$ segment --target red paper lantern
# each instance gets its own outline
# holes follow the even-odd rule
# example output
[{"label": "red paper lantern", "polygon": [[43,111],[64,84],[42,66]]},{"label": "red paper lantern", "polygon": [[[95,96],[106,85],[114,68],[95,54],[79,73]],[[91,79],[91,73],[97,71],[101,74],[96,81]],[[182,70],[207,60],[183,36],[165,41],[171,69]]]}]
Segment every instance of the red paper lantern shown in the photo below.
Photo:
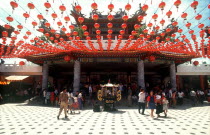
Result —
[{"label": "red paper lantern", "polygon": [[49,37],[51,35],[48,33],[43,34],[47,37]]},{"label": "red paper lantern", "polygon": [[201,14],[196,14],[198,15],[194,18],[197,20],[199,20],[203,17],[202,16]]},{"label": "red paper lantern", "polygon": [[[129,38],[130,40],[134,38],[134,36],[133,35],[129,35]],[[129,43],[129,40],[128,41]]]},{"label": "red paper lantern", "polygon": [[23,37],[25,40],[29,38],[27,36],[23,36]]},{"label": "red paper lantern", "polygon": [[114,8],[114,6],[111,2],[108,6],[108,8],[111,12]]},{"label": "red paper lantern", "polygon": [[35,29],[35,26],[39,25],[36,23],[38,22],[33,21],[32,24]]},{"label": "red paper lantern", "polygon": [[194,30],[190,30],[189,33],[190,34],[194,34]]},{"label": "red paper lantern", "polygon": [[64,19],[66,22],[66,23],[70,21],[70,17],[69,16],[65,16]]},{"label": "red paper lantern", "polygon": [[77,13],[81,12],[82,9],[80,5],[76,5],[75,8],[76,12],[79,12]]},{"label": "red paper lantern", "polygon": [[180,29],[179,28],[178,33],[182,33],[182,31],[184,30]]},{"label": "red paper lantern", "polygon": [[44,5],[47,9],[51,8],[51,4],[49,2],[45,2]]},{"label": "red paper lantern", "polygon": [[40,14],[38,14],[37,17],[39,20],[43,20],[45,18]]},{"label": "red paper lantern", "polygon": [[171,32],[171,28],[167,28],[166,31],[167,32]]},{"label": "red paper lantern", "polygon": [[53,29],[50,30],[51,33],[55,33],[57,31]]},{"label": "red paper lantern", "polygon": [[172,24],[173,26],[177,26],[179,24],[177,23],[179,22],[176,21],[172,22]]},{"label": "red paper lantern", "polygon": [[91,8],[95,10],[95,8],[96,10],[98,6],[97,3],[95,3],[95,2],[91,4]]},{"label": "red paper lantern", "polygon": [[194,61],[193,63],[196,67],[197,65],[198,67],[199,63],[198,61]]},{"label": "red paper lantern", "polygon": [[126,15],[125,15],[121,18],[125,21],[127,21],[129,17]]},{"label": "red paper lantern", "polygon": [[166,14],[166,17],[167,15],[169,19],[172,14],[172,11],[169,10]]},{"label": "red paper lantern", "polygon": [[95,29],[97,29],[101,26],[97,23],[94,24]]},{"label": "red paper lantern", "polygon": [[99,17],[98,16],[97,14],[94,14],[92,17],[93,20],[97,21]]},{"label": "red paper lantern", "polygon": [[81,25],[84,21],[84,18],[83,17],[79,17],[78,20],[78,21]]},{"label": "red paper lantern", "polygon": [[153,31],[150,32],[151,35],[155,35],[155,32]]},{"label": "red paper lantern", "polygon": [[120,26],[124,29],[128,26],[126,25],[128,24],[124,23]]},{"label": "red paper lantern", "polygon": [[204,24],[199,23],[198,28],[202,29],[204,26]]},{"label": "red paper lantern", "polygon": [[58,40],[61,42],[65,41],[64,40],[62,37]]},{"label": "red paper lantern", "polygon": [[85,25],[84,24],[81,28],[85,31],[87,30],[87,26]]},{"label": "red paper lantern", "polygon": [[18,5],[15,1],[11,1],[10,4],[11,5],[13,10],[18,7]]},{"label": "red paper lantern", "polygon": [[55,36],[57,38],[61,37],[60,36],[60,34],[56,33]]},{"label": "red paper lantern", "polygon": [[154,25],[152,23],[148,23],[147,27],[148,26],[150,28]]},{"label": "red paper lantern", "polygon": [[52,13],[51,15],[54,21],[57,17],[57,14],[56,13]]},{"label": "red paper lantern", "polygon": [[6,19],[8,20],[6,21],[13,22],[14,19],[10,16],[9,15]]},{"label": "red paper lantern", "polygon": [[129,11],[131,9],[131,5],[129,3],[125,6],[125,10]]},{"label": "red paper lantern", "polygon": [[185,26],[189,29],[191,25],[192,24],[188,22]]},{"label": "red paper lantern", "polygon": [[137,32],[133,30],[131,33],[134,37],[137,33]]},{"label": "red paper lantern", "polygon": [[33,3],[28,3],[27,5],[29,9],[34,9],[35,7]]},{"label": "red paper lantern", "polygon": [[118,39],[122,39],[124,37],[122,35],[118,35]]},{"label": "red paper lantern", "polygon": [[29,18],[29,14],[26,12],[27,13],[23,13],[23,15],[25,18],[25,19]]},{"label": "red paper lantern", "polygon": [[112,23],[108,23],[107,26],[109,29],[113,27],[113,24]]},{"label": "red paper lantern", "polygon": [[156,40],[160,40],[160,37],[158,36],[157,35]]},{"label": "red paper lantern", "polygon": [[64,32],[66,32],[68,30],[64,27],[63,27],[60,29]]},{"label": "red paper lantern", "polygon": [[163,26],[165,22],[165,20],[163,18],[160,22],[161,25]]},{"label": "red paper lantern", "polygon": [[50,40],[53,41],[54,39],[54,37],[50,37]]},{"label": "red paper lantern", "polygon": [[90,40],[92,39],[88,36],[87,35],[86,40]]},{"label": "red paper lantern", "polygon": [[62,4],[59,8],[61,12],[62,15],[65,10],[66,12],[66,7],[63,5]]},{"label": "red paper lantern", "polygon": [[144,4],[142,7],[142,9],[145,13],[148,9],[148,5]]},{"label": "red paper lantern", "polygon": [[144,18],[144,16],[140,15],[137,17],[137,19],[139,22],[143,22],[142,21]]},{"label": "red paper lantern", "polygon": [[157,26],[154,28],[158,31],[160,28],[161,27]]},{"label": "red paper lantern", "polygon": [[158,17],[157,13],[156,15],[155,13],[152,17],[153,20],[154,18],[155,22]]},{"label": "red paper lantern", "polygon": [[58,27],[59,26],[62,26],[62,22],[58,21],[60,22],[57,22]]},{"label": "red paper lantern", "polygon": [[145,29],[144,28],[143,33],[147,34],[149,32],[147,31],[149,30]]},{"label": "red paper lantern", "polygon": [[191,6],[195,11],[196,13],[196,9],[198,5],[198,1],[195,1],[195,0],[191,3],[190,7]]},{"label": "red paper lantern", "polygon": [[108,39],[111,39],[111,35],[109,33],[107,36]]},{"label": "red paper lantern", "polygon": [[188,14],[183,12],[181,16],[181,19],[182,17],[185,21],[187,19],[185,18],[189,15]]},{"label": "red paper lantern", "polygon": [[176,37],[176,34],[172,34],[171,37],[174,37],[172,38]]},{"label": "red paper lantern", "polygon": [[137,24],[135,24],[134,27],[135,30],[138,30],[141,26]]},{"label": "red paper lantern", "polygon": [[165,2],[162,1],[159,5],[159,7],[162,11],[162,13],[166,4],[165,3]]},{"label": "red paper lantern", "polygon": [[21,25],[17,25],[18,30],[19,29],[23,29],[23,26]]},{"label": "red paper lantern", "polygon": [[165,36],[165,33],[163,33],[159,34],[163,37]]},{"label": "red paper lantern", "polygon": [[43,34],[44,30],[43,28],[39,28],[39,32],[42,32]]},{"label": "red paper lantern", "polygon": [[148,60],[152,62],[155,61],[156,57],[155,59],[155,56],[149,56]]},{"label": "red paper lantern", "polygon": [[110,29],[108,30],[108,34],[112,34],[113,31]]},{"label": "red paper lantern", "polygon": [[71,36],[71,33],[66,33],[66,36],[69,37]]},{"label": "red paper lantern", "polygon": [[21,66],[25,65],[25,62],[21,61],[19,63],[20,67]]},{"label": "red paper lantern", "polygon": [[73,31],[73,35],[76,36],[78,35],[78,32],[77,31]]},{"label": "red paper lantern", "polygon": [[107,18],[109,21],[113,20],[114,16],[110,14],[110,15],[107,16]]},{"label": "red paper lantern", "polygon": [[7,31],[3,31],[2,34],[3,37],[8,37],[8,32]]},{"label": "red paper lantern", "polygon": [[70,24],[69,29],[73,30],[75,28],[74,25],[71,25]]},{"label": "red paper lantern", "polygon": [[120,34],[122,35],[126,32],[124,30],[120,30]]},{"label": "red paper lantern", "polygon": [[177,11],[178,12],[179,5],[181,4],[181,0],[176,0],[174,3],[175,7],[176,5]]},{"label": "red paper lantern", "polygon": [[68,55],[67,54],[64,58],[65,61],[69,62],[71,59],[72,58]]},{"label": "red paper lantern", "polygon": [[84,36],[88,36],[89,34],[86,30],[84,33]]},{"label": "red paper lantern", "polygon": [[96,34],[99,34],[97,35],[101,34],[101,31],[100,30],[96,30]]},{"label": "red paper lantern", "polygon": [[50,23],[48,22],[46,22],[45,25],[46,27],[50,27]]},{"label": "red paper lantern", "polygon": [[27,35],[31,35],[31,32],[29,31],[26,32]]}]

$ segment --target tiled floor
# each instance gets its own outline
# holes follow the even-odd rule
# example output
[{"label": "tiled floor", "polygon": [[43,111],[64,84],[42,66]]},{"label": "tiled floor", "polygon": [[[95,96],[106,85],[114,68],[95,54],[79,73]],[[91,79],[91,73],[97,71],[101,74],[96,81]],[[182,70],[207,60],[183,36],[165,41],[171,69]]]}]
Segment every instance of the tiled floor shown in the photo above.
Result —
[{"label": "tiled floor", "polygon": [[101,112],[95,113],[89,109],[83,110],[80,114],[70,115],[68,119],[64,119],[64,114],[63,113],[58,121],[56,117],[59,109],[54,107],[30,106],[22,104],[6,104],[0,106],[0,134],[10,135],[14,134],[23,135],[27,134],[30,135],[43,135],[52,134],[56,135],[63,134],[69,134],[73,135],[75,134],[86,135],[90,134],[101,135],[109,135],[113,134],[120,135],[126,134],[133,135],[139,135],[137,134],[146,135],[152,134],[159,135],[180,135],[178,134],[187,135],[210,135],[210,106],[206,102],[205,106],[195,107],[191,108],[189,105],[181,107],[174,109],[170,109],[167,118],[161,117],[158,119],[154,119],[154,120],[149,117],[149,111],[150,110],[146,109],[146,115],[142,115],[138,113],[137,109],[133,108],[129,108],[123,107],[119,108],[117,112]]}]

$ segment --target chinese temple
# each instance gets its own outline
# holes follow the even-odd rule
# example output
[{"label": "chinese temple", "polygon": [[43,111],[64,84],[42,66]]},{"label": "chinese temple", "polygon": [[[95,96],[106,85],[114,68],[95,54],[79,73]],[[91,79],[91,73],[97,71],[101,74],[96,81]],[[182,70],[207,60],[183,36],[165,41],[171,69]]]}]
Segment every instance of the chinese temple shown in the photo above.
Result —
[{"label": "chinese temple", "polygon": [[[66,83],[73,82],[73,87],[74,91],[78,91],[81,83],[107,83],[108,79],[115,83],[136,83],[143,88],[145,88],[145,82],[154,86],[163,83],[165,78],[170,76],[169,83],[163,85],[170,85],[175,91],[180,83],[177,82],[176,69],[176,65],[189,61],[194,58],[205,57],[210,58],[210,36],[209,15],[203,13],[210,13],[210,7],[209,3],[195,1],[195,0],[184,2],[180,0],[166,1],[153,2],[138,2],[135,0],[129,3],[123,3],[123,7],[116,11],[114,9],[115,7],[114,2],[107,3],[108,13],[104,14],[100,11],[98,3],[94,1],[88,5],[91,10],[88,17],[83,8],[79,2],[73,2],[68,6],[63,2],[50,1],[42,2],[44,10],[38,8],[38,3],[28,1],[25,9],[20,1],[10,1],[11,9],[10,13],[6,12],[7,16],[5,25],[0,26],[0,38],[3,40],[0,44],[0,58],[23,58],[27,60],[40,65],[43,67],[42,82],[42,89],[47,88],[48,76],[51,76],[57,84],[61,85]],[[21,6],[23,12],[23,20],[20,20],[14,15]],[[138,5],[132,13],[130,11],[133,4]],[[31,28],[22,24],[31,23]],[[182,6],[183,3],[189,5],[189,7]],[[56,12],[55,7],[60,10]],[[71,19],[76,21],[72,23]],[[24,65],[23,61],[20,65]],[[155,12],[153,8],[157,9]]]}]

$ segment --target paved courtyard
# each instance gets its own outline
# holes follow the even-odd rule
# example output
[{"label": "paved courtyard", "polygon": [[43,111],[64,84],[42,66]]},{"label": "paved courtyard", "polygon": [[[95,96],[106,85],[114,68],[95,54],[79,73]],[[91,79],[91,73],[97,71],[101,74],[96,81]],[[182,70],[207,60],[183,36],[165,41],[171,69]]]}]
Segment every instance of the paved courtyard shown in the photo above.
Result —
[{"label": "paved courtyard", "polygon": [[104,112],[94,113],[91,109],[87,109],[81,112],[80,114],[70,115],[68,119],[64,119],[64,114],[60,115],[60,120],[57,120],[58,108],[54,107],[31,106],[24,104],[10,104],[0,105],[0,134],[9,135],[15,134],[22,135],[28,134],[31,135],[44,135],[51,134],[56,135],[63,134],[90,135],[88,134],[101,135],[112,135],[110,134],[122,135],[127,134],[132,135],[136,135],[140,134],[145,135],[153,134],[158,135],[180,135],[178,134],[187,135],[210,135],[210,107],[207,103],[203,106],[195,107],[191,108],[189,104],[182,107],[178,107],[175,109],[170,109],[167,118],[161,117],[158,119],[154,119],[154,120],[149,117],[149,111],[150,110],[146,109],[146,115],[139,114],[135,108],[130,108],[122,107],[116,112]]}]

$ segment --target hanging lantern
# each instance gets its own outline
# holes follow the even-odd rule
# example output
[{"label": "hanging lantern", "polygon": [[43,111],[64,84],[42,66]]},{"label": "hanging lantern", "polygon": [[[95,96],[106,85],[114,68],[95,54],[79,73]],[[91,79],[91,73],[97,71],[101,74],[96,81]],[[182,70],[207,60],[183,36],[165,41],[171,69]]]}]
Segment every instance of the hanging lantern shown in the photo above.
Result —
[{"label": "hanging lantern", "polygon": [[52,17],[55,22],[56,17],[57,19],[57,14],[55,12],[51,14]]},{"label": "hanging lantern", "polygon": [[4,27],[6,29],[10,29],[11,26],[9,24],[5,24]]},{"label": "hanging lantern", "polygon": [[195,11],[196,13],[196,9],[198,5],[198,1],[195,1],[195,0],[191,3],[190,7],[191,6]]},{"label": "hanging lantern", "polygon": [[57,38],[61,37],[60,36],[60,34],[56,33],[55,36]]},{"label": "hanging lantern", "polygon": [[158,31],[160,28],[161,27],[157,26],[154,28]]},{"label": "hanging lantern", "polygon": [[49,37],[51,35],[48,33],[43,34],[47,37]]},{"label": "hanging lantern", "polygon": [[204,26],[204,24],[199,23],[198,28],[202,29]]},{"label": "hanging lantern", "polygon": [[181,34],[183,31],[182,29],[179,29],[178,32],[179,33]]},{"label": "hanging lantern", "polygon": [[19,63],[20,67],[21,66],[25,65],[25,62],[21,61]]},{"label": "hanging lantern", "polygon": [[145,13],[148,9],[148,5],[144,4],[142,7],[142,9]]},{"label": "hanging lantern", "polygon": [[181,0],[176,0],[174,3],[175,7],[176,5],[177,11],[178,12],[179,5],[181,4]]},{"label": "hanging lantern", "polygon": [[173,26],[177,26],[178,24],[177,20],[176,22],[175,20],[172,24]]},{"label": "hanging lantern", "polygon": [[59,37],[59,41],[62,42],[65,40],[61,37],[60,39]]},{"label": "hanging lantern", "polygon": [[96,34],[98,35],[102,33],[101,32],[100,30],[96,30]]},{"label": "hanging lantern", "polygon": [[95,21],[99,20],[97,19],[99,18],[97,14],[93,14],[95,15],[92,15],[92,19]]},{"label": "hanging lantern", "polygon": [[71,33],[66,33],[66,36],[69,37],[71,36]]},{"label": "hanging lantern", "polygon": [[143,33],[147,34],[149,32],[147,31],[149,30],[145,29],[144,28]]},{"label": "hanging lantern", "polygon": [[88,36],[89,34],[86,30],[84,33],[84,36]]},{"label": "hanging lantern", "polygon": [[150,28],[154,25],[152,23],[148,23],[147,27],[148,26]]},{"label": "hanging lantern", "polygon": [[126,32],[124,30],[120,30],[120,34],[122,35]]},{"label": "hanging lantern", "polygon": [[182,35],[181,38],[184,39],[186,38],[186,35]]},{"label": "hanging lantern", "polygon": [[78,21],[81,25],[84,21],[84,18],[83,17],[79,17],[78,20]]},{"label": "hanging lantern", "polygon": [[72,58],[68,55],[67,54],[64,58],[65,61],[69,62],[71,59]]},{"label": "hanging lantern", "polygon": [[194,18],[197,20],[199,20],[203,17],[202,16],[201,14],[196,14],[198,15]]},{"label": "hanging lantern", "polygon": [[152,17],[152,20],[153,18],[156,23],[156,20],[158,17],[157,13],[156,15],[155,13]]},{"label": "hanging lantern", "polygon": [[137,19],[139,22],[143,22],[142,21],[144,18],[144,16],[140,15],[137,17]]},{"label": "hanging lantern", "polygon": [[17,40],[17,37],[11,37],[12,42],[13,41]]},{"label": "hanging lantern", "polygon": [[23,30],[23,26],[19,24],[18,26],[17,24],[17,28],[21,30],[22,28]]},{"label": "hanging lantern", "polygon": [[182,17],[185,21],[186,19],[188,15],[188,14],[183,12],[181,16],[181,19]]},{"label": "hanging lantern", "polygon": [[74,28],[74,25],[70,25],[69,28],[70,30],[74,30],[75,26]]},{"label": "hanging lantern", "polygon": [[124,37],[122,35],[118,35],[118,39],[122,39]]},{"label": "hanging lantern", "polygon": [[109,21],[113,20],[114,16],[110,14],[110,15],[107,16],[107,18]]},{"label": "hanging lantern", "polygon": [[107,36],[108,39],[111,39],[111,35],[109,33]]},{"label": "hanging lantern", "polygon": [[149,56],[148,60],[151,62],[155,61],[155,56]]},{"label": "hanging lantern", "polygon": [[37,17],[39,20],[43,20],[45,18],[41,15],[43,14],[38,14]]},{"label": "hanging lantern", "polygon": [[113,24],[112,23],[108,23],[107,26],[110,30],[113,26]]},{"label": "hanging lantern", "polygon": [[171,28],[167,28],[166,31],[167,32],[171,32]]},{"label": "hanging lantern", "polygon": [[155,33],[156,32],[152,31],[151,30],[150,35],[155,35]]},{"label": "hanging lantern", "polygon": [[26,11],[26,13],[23,13],[24,18],[25,16],[25,20],[26,22],[27,18],[29,18],[29,15]]},{"label": "hanging lantern", "polygon": [[13,17],[9,16],[5,18],[8,20],[6,21],[13,22],[14,18],[13,20]]},{"label": "hanging lantern", "polygon": [[94,24],[95,29],[97,29],[101,26],[97,23]]},{"label": "hanging lantern", "polygon": [[66,32],[68,30],[64,27],[63,27],[60,29],[64,32]]},{"label": "hanging lantern", "polygon": [[[133,35],[129,35],[129,38],[130,40],[134,38],[134,36]],[[128,41],[129,43],[129,40]]]},{"label": "hanging lantern", "polygon": [[191,25],[192,24],[188,22],[185,26],[189,29]]},{"label": "hanging lantern", "polygon": [[129,11],[131,9],[131,5],[129,3],[125,6],[125,10]]},{"label": "hanging lantern", "polygon": [[57,22],[58,27],[60,28],[61,25],[62,27],[62,22],[58,21],[60,22]]},{"label": "hanging lantern", "polygon": [[31,35],[31,32],[29,31],[26,32],[27,35]]},{"label": "hanging lantern", "polygon": [[163,18],[160,22],[161,25],[163,26],[165,22],[165,20]]},{"label": "hanging lantern", "polygon": [[46,25],[44,26],[49,28],[50,27],[50,23],[48,22],[47,22],[44,24]]},{"label": "hanging lantern", "polygon": [[135,30],[138,30],[141,26],[137,24],[135,24],[134,27]]},{"label": "hanging lantern", "polygon": [[159,5],[160,10],[161,9],[163,15],[163,11],[166,4],[164,4],[166,3],[162,1]]},{"label": "hanging lantern", "polygon": [[33,21],[32,23],[34,29],[36,25],[37,27],[37,22]]},{"label": "hanging lantern", "polygon": [[32,3],[28,3],[27,5],[30,10],[35,8],[34,4]]},{"label": "hanging lantern", "polygon": [[134,37],[137,33],[137,32],[133,30],[131,33]]},{"label": "hanging lantern", "polygon": [[172,34],[171,37],[174,37],[172,38],[176,37],[176,34]]},{"label": "hanging lantern", "polygon": [[62,15],[65,10],[66,12],[66,7],[63,5],[62,4],[59,8],[61,12]]},{"label": "hanging lantern", "polygon": [[39,28],[39,32],[40,32],[44,33],[44,29],[43,28]]},{"label": "hanging lantern", "polygon": [[34,40],[37,41],[40,39],[37,37],[35,37]]},{"label": "hanging lantern", "polygon": [[77,31],[73,31],[73,35],[76,36],[78,35],[78,32]]},{"label": "hanging lantern", "polygon": [[161,33],[160,36],[163,37],[165,36],[165,33]]},{"label": "hanging lantern", "polygon": [[97,3],[96,4],[95,2],[91,4],[91,8],[94,10],[96,10],[98,6]]},{"label": "hanging lantern", "polygon": [[87,35],[86,40],[90,40],[92,39],[88,36]]},{"label": "hanging lantern", "polygon": [[11,1],[10,4],[13,10],[12,13],[14,10],[14,9],[18,7],[18,5],[15,1]]},{"label": "hanging lantern", "polygon": [[65,16],[64,19],[66,22],[66,24],[70,21],[70,17],[69,16]]},{"label": "hanging lantern", "polygon": [[48,1],[44,3],[44,5],[46,8],[46,12],[50,11],[47,9],[51,8],[51,5]]},{"label": "hanging lantern", "polygon": [[3,31],[2,34],[3,37],[8,37],[8,32],[7,31]]},{"label": "hanging lantern", "polygon": [[108,6],[108,8],[111,12],[114,8],[114,6],[111,2]]},{"label": "hanging lantern", "polygon": [[169,19],[172,14],[172,11],[169,10],[166,14],[166,17],[167,15]]},{"label": "hanging lantern", "polygon": [[23,37],[25,40],[29,38],[27,36],[23,36]]},{"label": "hanging lantern", "polygon": [[128,24],[124,23],[120,26],[124,29],[126,29],[127,25]]},{"label": "hanging lantern", "polygon": [[87,30],[87,26],[85,25],[84,24],[81,28],[85,31]]},{"label": "hanging lantern", "polygon": [[80,5],[77,5],[74,7],[76,12],[80,13],[82,9]]},{"label": "hanging lantern", "polygon": [[197,65],[198,67],[199,63],[198,61],[194,61],[193,63],[196,67]]},{"label": "hanging lantern", "polygon": [[190,30],[189,33],[190,34],[194,34],[194,30]]},{"label": "hanging lantern", "polygon": [[125,15],[121,18],[126,22],[127,21],[129,17],[126,15]]},{"label": "hanging lantern", "polygon": [[17,35],[21,33],[19,31],[15,31],[13,32]]},{"label": "hanging lantern", "polygon": [[57,31],[53,29],[50,30],[51,33],[55,33]]},{"label": "hanging lantern", "polygon": [[53,41],[54,39],[54,37],[50,37],[50,40]]},{"label": "hanging lantern", "polygon": [[112,34],[113,31],[110,29],[108,30],[108,34]]},{"label": "hanging lantern", "polygon": [[203,39],[204,38],[204,34],[205,32],[206,31],[202,30],[198,33],[200,33],[200,37]]}]

